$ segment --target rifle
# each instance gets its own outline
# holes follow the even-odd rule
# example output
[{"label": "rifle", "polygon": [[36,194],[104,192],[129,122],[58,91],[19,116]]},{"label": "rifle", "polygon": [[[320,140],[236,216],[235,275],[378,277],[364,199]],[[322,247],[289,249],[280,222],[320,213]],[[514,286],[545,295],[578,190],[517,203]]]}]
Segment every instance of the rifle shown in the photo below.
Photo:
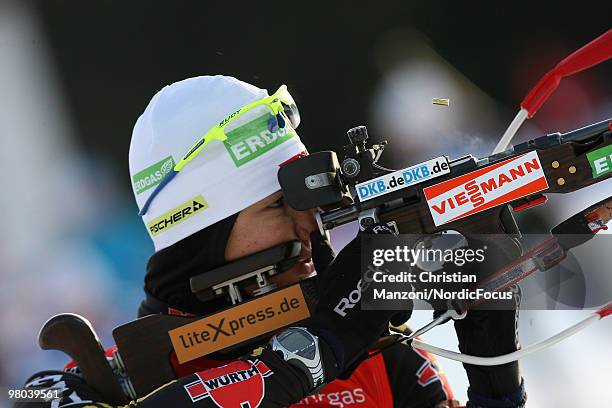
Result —
[{"label": "rifle", "polygon": [[[366,146],[367,131],[363,125],[348,131],[350,143],[344,151],[357,151],[355,155],[346,154],[340,166],[335,151],[318,152],[285,165],[279,171],[279,180],[288,203],[297,211],[320,207],[328,209],[317,214],[317,221],[322,232],[349,222],[358,221],[362,229],[378,221],[396,221],[401,233],[430,234],[450,229],[466,233],[519,233],[510,211],[519,212],[547,202],[545,193],[568,193],[605,180],[612,176],[612,171],[606,170],[612,143],[611,118],[564,134],[555,133],[524,142],[502,152],[482,158],[476,158],[470,155],[452,160],[441,157],[396,171],[378,171],[376,161],[384,144]],[[462,207],[466,210],[448,221],[444,212]],[[508,184],[512,186],[508,194],[496,193]],[[361,170],[356,174],[352,170],[356,161]],[[351,200],[351,191],[355,192],[356,200]],[[418,170],[427,175],[418,177]],[[535,171],[538,177],[533,181]]]},{"label": "rifle", "polygon": [[[362,230],[376,221],[394,222],[402,226],[401,233],[434,233],[451,228],[466,233],[519,233],[508,206],[516,213],[546,202],[545,193],[568,193],[606,179],[612,176],[610,158],[610,119],[564,134],[556,133],[506,148],[522,123],[533,116],[557,87],[562,78],[592,67],[612,57],[612,29],[568,56],[544,76],[521,103],[521,109],[490,156],[478,159],[470,155],[449,161],[448,157],[444,156],[397,171],[386,169],[377,163],[385,148],[387,141],[368,146],[368,134],[365,125],[348,130],[349,144],[345,146],[342,162],[333,151],[315,153],[281,167],[278,175],[285,197],[293,208],[299,210],[323,208],[316,216],[321,233],[357,219]],[[509,162],[520,166],[519,158],[526,155],[536,160],[540,176],[539,183],[526,184],[529,179],[517,172],[530,169],[508,169],[508,174],[500,174],[499,167]],[[447,201],[435,200],[436,196],[453,191],[461,184],[465,188]],[[482,183],[469,184],[484,173],[505,178]],[[448,207],[462,207],[466,209],[454,217],[445,217]],[[511,186],[512,194],[494,194],[502,185]],[[512,178],[507,185],[506,175]],[[468,217],[477,213],[479,217]]]},{"label": "rifle", "polygon": [[[564,77],[604,61],[612,56],[612,29],[568,57],[547,74],[521,104],[521,109],[491,156],[476,158],[470,155],[451,160],[443,156],[394,172],[377,164],[387,142],[369,145],[366,127],[352,128],[348,133],[350,144],[345,147],[341,163],[334,151],[321,152],[300,158],[279,168],[279,180],[288,203],[296,210],[320,208],[316,216],[320,231],[324,234],[335,227],[356,220],[363,230],[376,221],[388,222],[404,233],[430,234],[452,229],[468,234],[502,233],[517,236],[521,235],[512,214],[546,203],[545,193],[567,193],[606,180],[612,176],[612,149],[611,120],[607,119],[564,134],[554,133],[505,149],[522,122],[535,113]],[[42,349],[52,348],[64,351],[76,361],[87,382],[110,402],[117,404],[145,395],[176,377],[168,360],[173,350],[178,354],[175,331],[211,320],[214,316],[196,317],[160,315],[148,316],[116,328],[113,333],[119,348],[110,359],[105,357],[96,334],[90,324],[81,316],[64,314],[52,318],[41,330],[39,337]],[[236,300],[237,283],[244,277],[255,279],[264,295],[253,300],[266,299],[278,292],[270,292],[265,277],[280,271],[269,252],[258,265],[243,263],[241,267],[255,268],[247,271],[235,269],[225,281],[192,280],[192,290],[205,298],[215,294],[224,294]],[[301,313],[294,318],[307,318],[313,305],[312,288],[306,280],[297,285],[303,296]],[[279,322],[276,326],[264,328],[254,339],[262,339],[290,323]],[[610,313],[609,305],[597,312],[601,319]],[[231,343],[230,349],[245,344],[245,340]],[[423,328],[428,330],[440,323],[435,321]],[[110,360],[110,370],[99,367]],[[200,350],[199,356],[208,355],[210,350]],[[233,307],[251,306],[248,302]],[[387,338],[385,344],[398,342]],[[505,248],[511,253],[516,248]],[[286,259],[291,250],[280,259]]]},{"label": "rifle", "polygon": [[[318,207],[317,221],[322,234],[342,224],[357,221],[361,230],[379,221],[394,225],[397,232],[408,234],[434,234],[453,229],[465,235],[478,234],[506,234],[517,237],[521,235],[512,214],[547,203],[546,193],[568,193],[606,180],[612,176],[612,118],[564,134],[553,133],[505,149],[523,122],[534,115],[560,83],[561,79],[607,60],[612,56],[612,29],[604,34],[566,58],[544,76],[521,103],[521,109],[490,156],[478,159],[470,155],[453,160],[443,156],[396,171],[384,168],[377,163],[388,142],[368,146],[368,133],[364,125],[347,131],[350,143],[344,147],[344,156],[340,162],[335,152],[320,152],[288,164],[279,170],[279,180],[288,203],[294,208],[301,210]],[[608,197],[553,228],[551,239],[531,251],[494,275],[495,279],[484,283],[490,290],[499,291],[523,279],[536,270],[544,271],[557,264],[565,257],[565,251],[590,239],[612,218],[612,198]],[[395,341],[387,339],[384,348],[401,340],[445,357],[472,364],[493,365],[513,361],[541,348],[547,347],[610,314],[611,304],[605,305],[591,317],[561,333],[520,352],[488,359],[454,353],[413,339],[450,319],[461,319],[473,304],[465,303],[446,312],[411,334],[402,333]],[[510,242],[497,242],[512,259],[516,258],[516,248]],[[541,262],[527,272],[521,269],[529,262]],[[575,241],[568,237],[563,234],[583,234]]]}]

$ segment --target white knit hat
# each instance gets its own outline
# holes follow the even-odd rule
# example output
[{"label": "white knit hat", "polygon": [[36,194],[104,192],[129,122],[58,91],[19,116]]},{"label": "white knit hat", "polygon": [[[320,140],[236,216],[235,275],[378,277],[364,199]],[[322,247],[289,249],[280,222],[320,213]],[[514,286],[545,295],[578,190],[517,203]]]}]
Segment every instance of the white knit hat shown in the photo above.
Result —
[{"label": "white knit hat", "polygon": [[[272,133],[268,129],[269,109],[263,105],[260,110],[255,109],[243,118],[239,117],[226,129],[227,139],[224,143],[214,139],[166,185],[154,199],[143,218],[157,251],[169,246],[186,237],[240,211],[280,189],[277,177],[279,165],[305,152],[306,148],[288,122],[285,127]],[[190,78],[167,86],[157,93],[137,121],[133,131],[129,154],[129,166],[133,189],[138,206],[141,209],[154,188],[199,138],[221,120],[245,105],[268,96],[266,91],[231,77],[217,75]]]}]

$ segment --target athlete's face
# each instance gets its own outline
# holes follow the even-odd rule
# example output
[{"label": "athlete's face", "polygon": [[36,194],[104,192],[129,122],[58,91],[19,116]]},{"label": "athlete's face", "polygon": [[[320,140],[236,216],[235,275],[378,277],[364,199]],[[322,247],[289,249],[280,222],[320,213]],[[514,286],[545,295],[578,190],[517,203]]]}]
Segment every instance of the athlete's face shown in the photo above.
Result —
[{"label": "athlete's face", "polygon": [[272,277],[271,281],[282,287],[293,283],[310,275],[314,270],[311,257],[310,233],[317,228],[313,211],[296,211],[290,208],[285,201],[281,192],[277,192],[241,211],[235,222],[226,247],[225,257],[228,262],[278,245],[289,241],[298,240],[302,242],[302,247],[298,263],[286,272]]}]

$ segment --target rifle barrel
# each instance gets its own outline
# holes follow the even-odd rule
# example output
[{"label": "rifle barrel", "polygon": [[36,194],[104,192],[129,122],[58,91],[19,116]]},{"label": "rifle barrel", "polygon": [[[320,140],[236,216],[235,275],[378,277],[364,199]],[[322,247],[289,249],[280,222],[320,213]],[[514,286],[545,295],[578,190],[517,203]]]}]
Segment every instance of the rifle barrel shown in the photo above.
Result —
[{"label": "rifle barrel", "polygon": [[610,123],[612,122],[612,118],[609,118],[599,122],[567,133],[561,134],[561,142],[576,141],[582,141],[596,136],[610,129]]}]

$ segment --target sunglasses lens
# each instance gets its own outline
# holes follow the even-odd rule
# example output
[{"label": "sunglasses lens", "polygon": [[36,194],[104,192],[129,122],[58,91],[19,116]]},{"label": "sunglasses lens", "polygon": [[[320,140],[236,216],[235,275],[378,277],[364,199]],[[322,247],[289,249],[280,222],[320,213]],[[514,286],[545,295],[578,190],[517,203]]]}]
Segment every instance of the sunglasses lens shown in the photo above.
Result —
[{"label": "sunglasses lens", "polygon": [[268,120],[268,130],[272,133],[276,133],[279,129],[279,123],[277,117],[280,115],[275,116],[275,115],[270,114]]},{"label": "sunglasses lens", "polygon": [[286,88],[280,93],[279,97],[281,101],[284,111],[285,116],[289,121],[293,129],[295,129],[299,126],[301,118],[300,119],[300,114],[295,101],[289,92]]},{"label": "sunglasses lens", "polygon": [[286,121],[284,117],[284,115],[279,113],[280,114],[274,115],[269,115],[268,122],[268,130],[273,133],[277,132],[280,129],[284,129],[286,125]]},{"label": "sunglasses lens", "polygon": [[283,102],[284,113],[286,117],[289,121],[291,125],[292,128],[295,129],[299,126],[301,120],[299,111],[297,107],[294,102],[292,105],[287,105]]}]

